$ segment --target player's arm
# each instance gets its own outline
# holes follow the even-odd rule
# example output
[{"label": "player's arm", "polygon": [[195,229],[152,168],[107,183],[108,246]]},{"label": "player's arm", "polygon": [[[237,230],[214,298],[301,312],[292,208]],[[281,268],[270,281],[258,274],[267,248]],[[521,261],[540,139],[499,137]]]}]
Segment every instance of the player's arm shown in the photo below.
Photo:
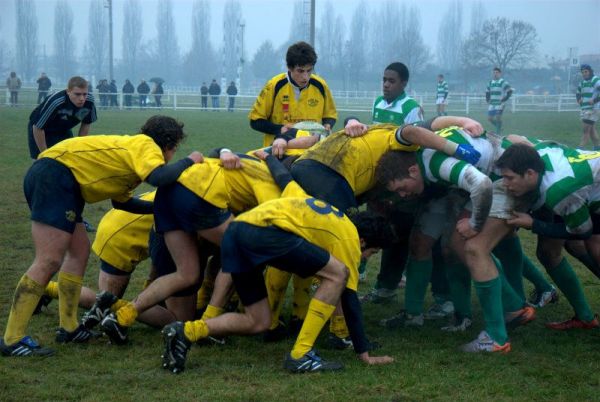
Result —
[{"label": "player's arm", "polygon": [[501,100],[502,103],[506,102],[511,96],[513,92],[513,90],[511,86],[507,84],[505,88],[506,94]]},{"label": "player's arm", "polygon": [[144,200],[134,197],[133,197],[124,202],[120,202],[115,200],[111,200],[113,208],[123,210],[131,213],[138,214],[153,214],[153,202]]},{"label": "player's arm", "polygon": [[[458,183],[458,187],[469,193],[472,205],[472,212],[470,218],[461,219],[456,226],[457,230],[463,237],[468,238],[472,237],[481,231],[490,211],[493,197],[493,186],[490,178],[471,165],[467,165],[459,176]],[[450,176],[445,179],[451,181]]]},{"label": "player's arm", "polygon": [[78,135],[79,137],[86,136],[89,134],[89,129],[90,131],[91,124],[86,124],[82,122],[80,126],[79,132]]},{"label": "player's arm", "polygon": [[47,144],[45,136],[45,130],[39,128],[35,125],[32,126],[33,136],[34,140],[40,152],[41,152],[47,149]]},{"label": "player's arm", "polygon": [[165,164],[154,169],[145,180],[149,184],[156,187],[167,185],[175,182],[184,170],[196,163],[200,163],[203,161],[203,157],[201,153],[194,151],[189,156],[171,164]]},{"label": "player's arm", "polygon": [[268,168],[274,180],[279,187],[283,191],[287,187],[289,183],[293,181],[293,177],[290,173],[280,161],[273,155],[269,154],[261,149],[254,152],[255,155],[260,159],[266,162]]},{"label": "player's arm", "polygon": [[565,224],[561,222],[549,222],[535,218],[529,214],[520,212],[513,212],[513,218],[507,220],[508,224],[513,226],[531,230],[535,234],[547,237],[554,238],[576,240],[584,240],[588,238],[593,234],[592,229],[582,233],[570,233]]},{"label": "player's arm", "polygon": [[467,117],[457,116],[439,116],[430,120],[424,124],[429,124],[429,127],[423,126],[433,131],[437,131],[448,127],[455,126],[460,127],[472,137],[478,137],[484,133],[485,131],[482,125],[477,121],[473,119]]},{"label": "player's arm", "polygon": [[486,90],[485,94],[486,102],[489,103],[490,103],[491,96],[490,91],[489,85],[488,88]]}]

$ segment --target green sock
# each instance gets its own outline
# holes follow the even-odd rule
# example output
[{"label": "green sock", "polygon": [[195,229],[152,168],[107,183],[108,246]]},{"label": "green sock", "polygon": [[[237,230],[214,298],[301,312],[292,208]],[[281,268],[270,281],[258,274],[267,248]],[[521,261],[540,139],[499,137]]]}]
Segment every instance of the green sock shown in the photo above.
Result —
[{"label": "green sock", "polygon": [[583,321],[591,321],[594,317],[594,316],[586,299],[580,283],[572,267],[564,256],[559,265],[547,271],[550,276],[565,296],[575,311],[576,316]]},{"label": "green sock", "polygon": [[422,314],[423,310],[424,301],[428,285],[429,284],[433,268],[433,261],[429,259],[429,260],[418,261],[411,258],[410,257],[406,267],[406,277],[405,302],[405,308],[407,312],[412,315],[417,315]]},{"label": "green sock", "polygon": [[482,308],[487,332],[492,339],[499,344],[503,345],[507,342],[508,338],[505,326],[502,305],[502,286],[500,278],[498,277],[491,280],[482,282],[473,281]]},{"label": "green sock", "polygon": [[455,314],[457,318],[461,319],[465,317],[472,318],[471,303],[471,278],[468,269],[462,263],[446,264],[446,272],[448,280],[450,292],[450,296],[455,308]]},{"label": "green sock", "polygon": [[499,259],[502,265],[506,279],[513,289],[522,300],[525,300],[525,294],[523,286],[523,260],[524,256],[519,238],[518,236],[507,236],[500,241],[493,251],[494,255]]},{"label": "green sock", "polygon": [[492,258],[498,270],[500,280],[501,284],[502,294],[502,304],[505,312],[511,312],[519,310],[525,305],[525,298],[520,297],[514,290],[506,278],[503,267],[499,260],[492,254]]},{"label": "green sock", "polygon": [[538,294],[551,290],[551,284],[546,279],[544,275],[533,263],[527,256],[524,256],[523,263],[523,276],[534,285],[535,289]]}]

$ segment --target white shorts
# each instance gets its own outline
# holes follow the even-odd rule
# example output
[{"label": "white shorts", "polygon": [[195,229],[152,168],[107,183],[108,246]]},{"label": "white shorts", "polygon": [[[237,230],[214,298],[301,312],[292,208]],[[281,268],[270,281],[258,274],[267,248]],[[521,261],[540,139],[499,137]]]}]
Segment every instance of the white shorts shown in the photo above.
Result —
[{"label": "white shorts", "polygon": [[441,105],[439,104],[446,105],[448,104],[447,98],[442,97],[438,97],[437,99],[436,97],[436,105]]},{"label": "white shorts", "polygon": [[430,200],[419,208],[413,229],[417,229],[422,233],[434,239],[442,238],[442,243],[446,244],[454,229],[459,216],[468,200],[468,194],[460,190],[452,189],[447,194],[441,197]]},{"label": "white shorts", "polygon": [[[491,208],[488,216],[492,218],[505,219],[513,218],[513,211],[522,212],[527,212],[533,204],[535,200],[536,194],[533,192],[528,196],[516,198],[508,193],[502,179],[500,179],[493,182],[493,196]],[[471,212],[472,208],[470,200],[465,208]]]},{"label": "white shorts", "polygon": [[580,115],[580,117],[582,121],[586,121],[597,122],[600,118],[600,109],[587,109],[585,110],[581,110]]}]

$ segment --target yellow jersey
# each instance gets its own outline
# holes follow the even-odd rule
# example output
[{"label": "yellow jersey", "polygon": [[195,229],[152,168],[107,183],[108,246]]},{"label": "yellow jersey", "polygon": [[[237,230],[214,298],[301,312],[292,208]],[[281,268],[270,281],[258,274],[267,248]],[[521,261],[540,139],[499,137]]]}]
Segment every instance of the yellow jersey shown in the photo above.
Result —
[{"label": "yellow jersey", "polygon": [[[148,249],[149,233],[154,222],[154,214],[135,214],[125,211],[117,209],[112,209],[103,216],[98,226],[96,236],[91,248],[99,258],[114,267],[125,272],[131,273],[135,268],[138,263],[148,258]],[[148,193],[143,194],[139,198],[146,201],[154,201],[156,190]]]},{"label": "yellow jersey", "polygon": [[178,182],[198,196],[216,207],[223,209],[228,209],[235,213],[243,212],[269,200],[280,197],[281,191],[275,182],[266,164],[258,159],[245,157],[242,161],[243,165],[242,169],[224,169],[219,159],[205,158],[203,163],[195,164],[185,170],[178,178]]},{"label": "yellow jersey", "polygon": [[349,271],[349,277],[346,287],[356,291],[358,286],[358,268],[360,261],[361,253],[359,236],[356,228],[349,218],[336,208],[325,202],[314,198],[305,193],[295,182],[291,182],[284,191],[284,197],[266,202],[236,217],[235,220],[262,227],[274,226],[298,236],[315,245],[324,249],[345,265]]},{"label": "yellow jersey", "polygon": [[100,135],[77,137],[65,140],[42,152],[38,158],[52,158],[69,168],[80,186],[83,199],[88,203],[92,203],[107,199],[113,199],[123,203],[133,196],[132,190],[140,184],[155,169],[165,164],[163,152],[150,136],[142,134],[133,136],[109,135]]},{"label": "yellow jersey", "polygon": [[362,136],[353,138],[345,135],[343,130],[336,132],[307,150],[302,155],[298,160],[310,159],[322,163],[335,171],[345,178],[357,196],[373,188],[376,183],[375,174],[376,167],[383,154],[391,150],[415,151],[420,148],[416,145],[403,145],[398,142],[395,135],[398,125],[374,125]]},{"label": "yellow jersey", "polygon": [[[325,80],[315,74],[311,75],[308,86],[300,91],[298,99],[294,91],[298,89],[289,81],[287,73],[282,73],[269,80],[257,98],[249,114],[249,120],[265,119],[275,124],[291,124],[303,121],[313,121],[321,123],[324,118],[337,119],[337,112],[333,98]],[[270,146],[274,139],[274,135],[264,134],[263,146]]]}]

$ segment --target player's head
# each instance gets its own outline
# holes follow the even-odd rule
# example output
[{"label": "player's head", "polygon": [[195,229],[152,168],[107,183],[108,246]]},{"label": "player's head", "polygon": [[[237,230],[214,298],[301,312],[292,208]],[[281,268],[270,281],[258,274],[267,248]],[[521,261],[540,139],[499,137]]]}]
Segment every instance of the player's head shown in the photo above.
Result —
[{"label": "player's head", "polygon": [[139,131],[151,137],[154,141],[163,151],[167,162],[171,159],[175,152],[179,143],[185,138],[185,134],[183,130],[184,124],[169,116],[156,115],[149,118]]},{"label": "player's head", "polygon": [[15,73],[14,71],[10,73],[10,77],[13,78],[17,77],[16,76],[16,71]]},{"label": "player's head", "polygon": [[589,64],[582,64],[580,68],[581,73],[584,79],[589,79],[594,75],[593,70]]},{"label": "player's head", "polygon": [[357,229],[361,244],[361,249],[365,258],[372,254],[377,252],[381,248],[386,248],[390,246],[396,237],[387,219],[370,211],[360,211],[349,216],[351,220]]},{"label": "player's head", "polygon": [[84,104],[88,95],[88,82],[83,78],[79,76],[74,76],[69,79],[67,87],[67,94],[71,102],[77,107],[83,107]]},{"label": "player's head", "polygon": [[544,170],[544,162],[538,153],[532,146],[525,144],[514,144],[509,147],[506,150],[496,163],[496,167],[500,169],[503,179],[503,183],[508,192],[518,197],[536,189],[538,185],[539,175],[543,174]]},{"label": "player's head", "polygon": [[494,67],[493,70],[493,75],[495,79],[496,79],[500,78],[501,74],[502,73],[500,68],[498,67]]},{"label": "player's head", "polygon": [[383,80],[383,95],[387,102],[391,102],[404,92],[404,91],[409,79],[409,72],[407,66],[399,62],[394,62],[387,66],[384,71]]},{"label": "player's head", "polygon": [[308,84],[315,65],[317,61],[317,56],[315,50],[310,44],[301,41],[294,44],[289,47],[286,54],[286,62],[290,76],[295,83],[301,88],[305,88]]},{"label": "player's head", "polygon": [[443,74],[439,74],[437,77],[439,82],[440,82],[444,80],[444,76]]},{"label": "player's head", "polygon": [[414,152],[396,151],[387,151],[380,159],[377,165],[375,174],[377,181],[388,189],[389,191],[397,193],[401,198],[417,198],[424,190],[424,181]]}]

